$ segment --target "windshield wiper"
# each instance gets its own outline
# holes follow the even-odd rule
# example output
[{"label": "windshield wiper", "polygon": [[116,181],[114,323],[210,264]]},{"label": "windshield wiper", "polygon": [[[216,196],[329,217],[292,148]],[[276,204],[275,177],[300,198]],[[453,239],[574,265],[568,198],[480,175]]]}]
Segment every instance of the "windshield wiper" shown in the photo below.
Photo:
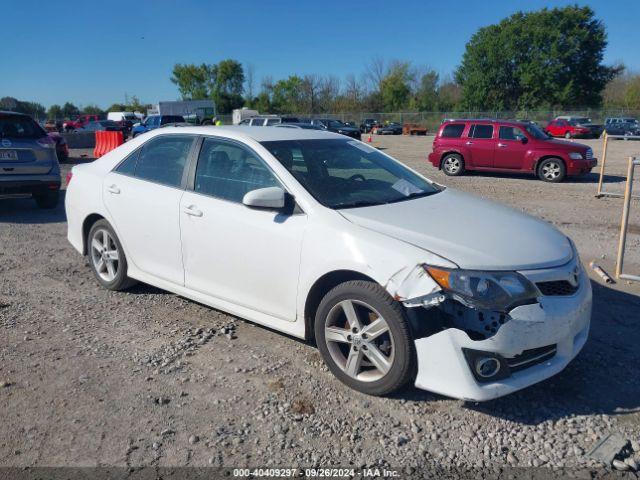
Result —
[{"label": "windshield wiper", "polygon": [[440,192],[442,190],[436,190],[431,192],[432,191],[415,192],[411,193],[407,196],[385,202],[386,203],[395,203],[413,199],[417,198],[426,197]]},{"label": "windshield wiper", "polygon": [[334,209],[352,208],[359,207],[372,206],[385,204],[389,202],[369,201],[362,200],[346,203],[342,203],[334,205],[333,206]]}]

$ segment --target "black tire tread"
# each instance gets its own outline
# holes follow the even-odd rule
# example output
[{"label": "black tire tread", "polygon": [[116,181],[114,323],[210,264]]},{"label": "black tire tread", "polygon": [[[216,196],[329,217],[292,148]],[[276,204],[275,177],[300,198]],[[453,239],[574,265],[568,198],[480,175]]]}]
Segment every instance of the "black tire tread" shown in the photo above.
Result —
[{"label": "black tire tread", "polygon": [[[96,221],[91,227],[87,235],[86,244],[88,245],[87,252],[92,270],[98,281],[103,287],[113,291],[122,291],[127,289],[136,284],[136,280],[130,278],[126,275],[128,264],[122,245],[118,237],[108,221],[103,219]],[[108,229],[118,246],[122,260],[120,260],[120,272],[125,272],[110,284],[99,278],[94,269],[90,251],[90,240],[93,236],[93,232],[99,228],[103,228]]]},{"label": "black tire tread", "polygon": [[[391,297],[387,291],[381,286],[375,282],[363,280],[352,280],[341,283],[329,291],[325,296],[318,307],[317,312],[321,312],[325,304],[343,292],[351,289],[363,291],[369,293],[386,306],[392,310],[400,321],[395,323],[397,328],[401,331],[401,335],[408,340],[408,349],[406,361],[402,366],[400,372],[393,381],[389,382],[387,378],[387,384],[378,388],[359,388],[353,385],[346,384],[351,387],[369,394],[382,396],[390,394],[398,390],[404,386],[415,377],[417,366],[417,361],[415,348],[409,325],[404,311],[401,305]],[[315,325],[323,325],[324,319],[317,318],[317,314],[315,320]],[[396,339],[396,348],[405,348],[398,345],[400,339]],[[316,328],[316,338],[318,338],[318,331]],[[333,360],[327,360],[327,364]],[[352,378],[350,382],[356,382]]]}]

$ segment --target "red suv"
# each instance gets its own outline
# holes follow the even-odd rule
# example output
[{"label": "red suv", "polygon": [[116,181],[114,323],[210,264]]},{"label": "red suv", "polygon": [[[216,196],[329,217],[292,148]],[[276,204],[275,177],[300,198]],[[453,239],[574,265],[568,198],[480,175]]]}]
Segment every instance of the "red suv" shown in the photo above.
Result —
[{"label": "red suv", "polygon": [[433,151],[429,155],[429,160],[434,166],[443,170],[446,175],[453,176],[460,175],[466,170],[532,173],[536,175],[542,180],[550,182],[560,182],[568,175],[578,175],[588,173],[597,163],[591,148],[578,143],[552,139],[535,124],[527,122],[492,120],[464,120],[447,120],[441,125],[433,142]]}]

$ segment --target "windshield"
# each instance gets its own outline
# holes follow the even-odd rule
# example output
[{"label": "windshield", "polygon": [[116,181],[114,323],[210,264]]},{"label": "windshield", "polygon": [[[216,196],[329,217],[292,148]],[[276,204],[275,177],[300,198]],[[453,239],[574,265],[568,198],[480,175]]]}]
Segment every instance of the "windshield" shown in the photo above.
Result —
[{"label": "windshield", "polygon": [[528,133],[536,139],[546,139],[551,138],[545,133],[537,125],[531,124],[527,124],[525,127]]},{"label": "windshield", "polygon": [[342,122],[338,120],[329,120],[328,123],[329,128],[339,128],[344,126],[346,125]]},{"label": "windshield", "polygon": [[309,140],[269,141],[262,143],[309,192],[314,198],[327,207],[336,209],[386,204],[438,193],[440,189],[426,180],[372,147],[357,141],[345,139],[317,139]]}]

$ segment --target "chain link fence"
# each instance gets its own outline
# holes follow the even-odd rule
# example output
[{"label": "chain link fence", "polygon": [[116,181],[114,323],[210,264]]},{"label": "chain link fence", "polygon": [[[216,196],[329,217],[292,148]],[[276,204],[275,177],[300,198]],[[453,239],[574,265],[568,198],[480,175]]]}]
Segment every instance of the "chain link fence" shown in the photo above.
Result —
[{"label": "chain link fence", "polygon": [[331,118],[347,122],[353,122],[358,125],[365,119],[374,119],[380,122],[412,123],[421,125],[432,131],[446,119],[453,118],[488,118],[530,120],[545,125],[550,121],[558,116],[565,116],[588,117],[595,123],[604,123],[605,119],[611,117],[627,117],[640,118],[640,110],[616,109],[583,109],[579,110],[532,110],[510,111],[455,111],[433,112],[394,112],[390,113],[360,112],[327,113],[310,115],[298,114],[291,114],[300,118]]}]

